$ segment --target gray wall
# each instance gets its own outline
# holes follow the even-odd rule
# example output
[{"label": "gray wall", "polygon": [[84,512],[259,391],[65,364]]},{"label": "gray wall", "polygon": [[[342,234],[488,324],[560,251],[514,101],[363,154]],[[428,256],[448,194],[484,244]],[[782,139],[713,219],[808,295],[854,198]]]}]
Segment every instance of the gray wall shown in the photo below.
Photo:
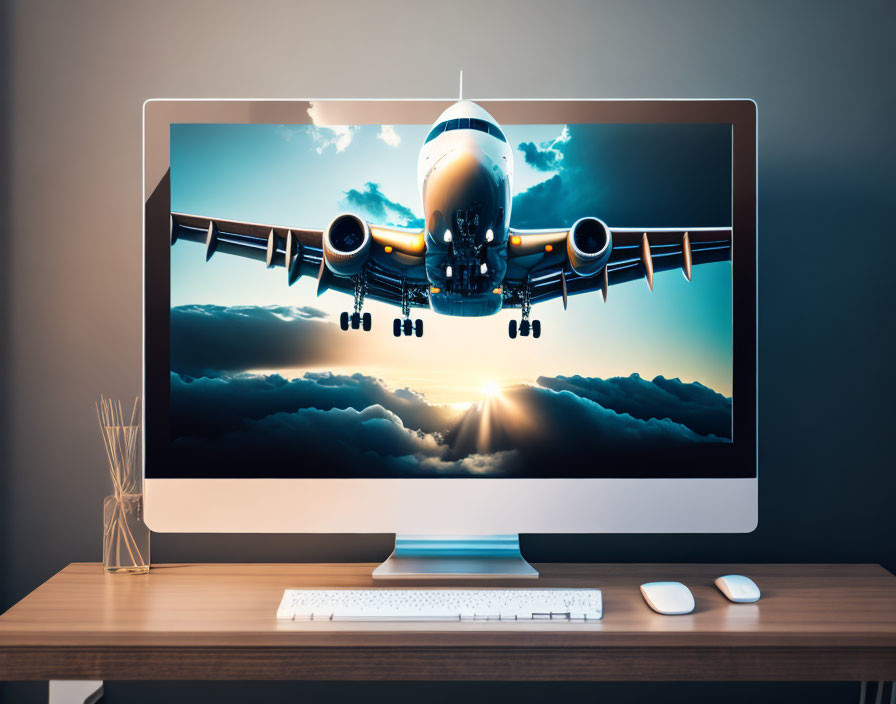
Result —
[{"label": "gray wall", "polygon": [[[241,2],[4,1],[0,18],[1,52],[3,190],[0,194],[0,298],[2,393],[2,606],[10,604],[70,561],[100,558],[101,500],[106,491],[106,471],[92,404],[100,392],[126,398],[140,391],[141,103],[149,97],[452,97],[459,67],[464,67],[466,94],[477,97],[753,97],[759,102],[761,515],[759,530],[743,536],[526,536],[523,548],[535,560],[874,561],[896,568],[896,474],[889,447],[894,419],[892,292],[894,158],[892,53],[893,3],[664,1],[572,2],[310,2],[263,0]],[[154,560],[381,559],[389,551],[389,536],[155,537]]]}]

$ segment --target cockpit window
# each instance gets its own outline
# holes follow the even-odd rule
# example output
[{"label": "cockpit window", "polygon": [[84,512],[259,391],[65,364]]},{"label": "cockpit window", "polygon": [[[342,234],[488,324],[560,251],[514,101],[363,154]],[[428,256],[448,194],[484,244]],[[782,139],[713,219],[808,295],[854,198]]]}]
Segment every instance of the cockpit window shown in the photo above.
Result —
[{"label": "cockpit window", "polygon": [[488,130],[489,134],[497,138],[502,142],[506,142],[506,138],[499,128],[495,124],[488,123]]},{"label": "cockpit window", "polygon": [[446,122],[442,122],[435,126],[431,131],[424,142],[427,143],[431,141],[444,131],[446,126]]},{"label": "cockpit window", "polygon": [[471,128],[480,131],[488,133],[488,127],[489,123],[487,121],[475,118],[471,118],[470,123]]},{"label": "cockpit window", "polygon": [[505,136],[497,126],[485,120],[474,118],[460,118],[450,120],[440,123],[433,128],[426,139],[426,143],[430,142],[443,132],[459,129],[472,129],[489,134],[503,142],[507,142]]}]

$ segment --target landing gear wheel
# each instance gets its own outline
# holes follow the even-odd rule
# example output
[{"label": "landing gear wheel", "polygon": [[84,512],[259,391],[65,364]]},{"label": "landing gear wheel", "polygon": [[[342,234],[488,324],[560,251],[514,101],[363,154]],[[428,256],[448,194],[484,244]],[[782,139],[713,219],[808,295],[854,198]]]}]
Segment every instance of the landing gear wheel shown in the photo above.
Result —
[{"label": "landing gear wheel", "polygon": [[349,314],[346,312],[342,312],[340,316],[340,327],[343,331],[347,331],[349,328]]},{"label": "landing gear wheel", "polygon": [[519,334],[524,337],[528,336],[530,332],[530,322],[527,320],[525,320],[520,323],[519,330]]},{"label": "landing gear wheel", "polygon": [[393,322],[393,333],[395,337],[400,337],[402,333],[402,322],[399,318],[395,318]]},{"label": "landing gear wheel", "polygon": [[517,336],[517,321],[512,319],[509,323],[508,332],[510,338],[514,340]]},{"label": "landing gear wheel", "polygon": [[405,336],[410,336],[412,333],[412,322],[409,318],[403,321],[403,331]]},{"label": "landing gear wheel", "polygon": [[370,312],[364,312],[361,317],[362,327],[364,331],[370,331],[372,324],[372,318]]},{"label": "landing gear wheel", "polygon": [[541,334],[541,320],[534,320],[531,324],[531,330],[533,338],[539,338]]},{"label": "landing gear wheel", "polygon": [[415,334],[418,338],[423,336],[423,323],[422,319],[417,319],[414,325],[415,330]]},{"label": "landing gear wheel", "polygon": [[360,328],[361,318],[360,313],[356,312],[352,314],[350,320],[352,329],[356,330]]}]

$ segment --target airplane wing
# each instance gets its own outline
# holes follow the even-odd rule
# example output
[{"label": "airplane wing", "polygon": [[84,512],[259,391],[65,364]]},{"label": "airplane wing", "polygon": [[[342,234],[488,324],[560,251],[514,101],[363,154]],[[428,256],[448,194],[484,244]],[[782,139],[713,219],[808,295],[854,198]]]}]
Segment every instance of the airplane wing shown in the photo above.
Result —
[{"label": "airplane wing", "polygon": [[[354,295],[354,282],[351,278],[335,276],[326,266],[323,255],[323,230],[280,226],[220,219],[183,213],[171,212],[170,217],[171,246],[181,240],[205,245],[206,261],[217,253],[241,256],[264,263],[268,268],[282,267],[286,269],[288,285],[293,285],[302,275],[317,278],[317,295],[330,288]],[[426,307],[428,303],[423,255],[424,251],[423,233],[370,225],[370,231],[375,247],[366,270],[366,297],[401,306],[403,280],[411,307]],[[394,251],[388,258],[381,253]]]},{"label": "airplane wing", "polygon": [[514,300],[513,293],[504,305],[521,305],[522,291],[528,278],[531,303],[562,297],[565,305],[569,295],[600,290],[606,302],[609,286],[643,278],[652,290],[656,273],[679,268],[690,281],[693,266],[706,263],[731,260],[731,228],[692,228],[688,229],[642,228],[611,228],[612,250],[605,266],[594,274],[583,276],[576,273],[570,265],[566,244],[569,230],[511,230],[506,288],[520,292]]}]

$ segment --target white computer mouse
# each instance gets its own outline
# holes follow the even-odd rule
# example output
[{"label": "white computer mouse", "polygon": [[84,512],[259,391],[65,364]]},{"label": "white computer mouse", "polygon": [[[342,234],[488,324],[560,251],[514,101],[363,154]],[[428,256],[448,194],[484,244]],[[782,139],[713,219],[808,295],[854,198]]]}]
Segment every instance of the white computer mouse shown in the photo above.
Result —
[{"label": "white computer mouse", "polygon": [[654,582],[641,584],[640,591],[649,607],[660,614],[669,615],[681,615],[690,613],[694,610],[695,602],[692,594],[686,586],[679,582]]},{"label": "white computer mouse", "polygon": [[758,601],[760,597],[760,591],[756,584],[749,578],[741,575],[725,575],[717,578],[714,583],[724,596],[733,602],[746,603]]}]

